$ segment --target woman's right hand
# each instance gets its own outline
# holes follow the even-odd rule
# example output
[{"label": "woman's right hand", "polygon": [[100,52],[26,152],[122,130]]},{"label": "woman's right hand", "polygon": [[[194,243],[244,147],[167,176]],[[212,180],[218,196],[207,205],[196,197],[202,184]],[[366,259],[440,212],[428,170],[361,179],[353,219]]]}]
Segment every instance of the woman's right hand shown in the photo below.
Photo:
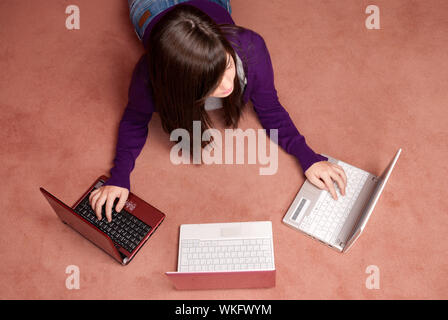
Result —
[{"label": "woman's right hand", "polygon": [[92,208],[95,212],[98,219],[101,220],[102,218],[102,206],[106,203],[105,211],[107,220],[110,222],[112,221],[112,209],[115,199],[120,198],[115,208],[116,212],[120,212],[123,208],[125,204],[129,194],[129,189],[116,186],[108,185],[107,186],[103,186],[91,192],[89,198],[89,202]]}]

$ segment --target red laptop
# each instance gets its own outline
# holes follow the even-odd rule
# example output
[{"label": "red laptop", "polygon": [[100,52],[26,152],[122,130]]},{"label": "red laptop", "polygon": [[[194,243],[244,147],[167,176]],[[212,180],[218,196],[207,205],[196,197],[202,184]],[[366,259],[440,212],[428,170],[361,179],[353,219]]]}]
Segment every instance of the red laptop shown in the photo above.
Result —
[{"label": "red laptop", "polygon": [[[61,220],[107,253],[123,265],[127,265],[134,257],[140,249],[153,234],[164,219],[165,215],[157,209],[135,195],[130,193],[123,209],[118,214],[115,209],[118,199],[114,202],[112,213],[112,220],[110,223],[104,218],[100,221],[96,216],[95,212],[91,207],[89,201],[89,196],[92,191],[102,186],[108,178],[103,175],[96,180],[88,189],[80,199],[71,207],[65,204],[43,188],[39,188]],[[105,205],[102,210],[103,217],[105,217]]]}]

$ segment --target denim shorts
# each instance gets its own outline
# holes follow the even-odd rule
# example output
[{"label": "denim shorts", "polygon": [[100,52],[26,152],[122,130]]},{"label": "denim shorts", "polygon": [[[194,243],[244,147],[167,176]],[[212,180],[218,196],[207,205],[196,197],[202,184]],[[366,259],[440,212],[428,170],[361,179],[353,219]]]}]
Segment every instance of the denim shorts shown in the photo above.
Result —
[{"label": "denim shorts", "polygon": [[[128,2],[130,13],[130,18],[133,25],[136,33],[139,39],[142,40],[144,32],[146,28],[152,19],[161,12],[170,7],[189,0],[128,0]],[[230,0],[207,0],[216,3],[223,7],[231,14]],[[147,10],[151,11],[151,16],[147,18],[144,24],[140,28],[139,21]]]}]

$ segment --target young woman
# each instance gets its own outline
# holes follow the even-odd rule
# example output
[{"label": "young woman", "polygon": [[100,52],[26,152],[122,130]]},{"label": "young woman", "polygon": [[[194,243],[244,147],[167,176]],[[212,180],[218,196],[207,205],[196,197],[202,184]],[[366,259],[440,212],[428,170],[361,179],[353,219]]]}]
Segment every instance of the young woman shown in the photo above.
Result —
[{"label": "young woman", "polygon": [[341,166],[328,162],[328,158],[316,153],[306,144],[305,139],[297,130],[288,113],[279,102],[274,84],[272,65],[266,45],[262,37],[254,31],[236,26],[231,17],[230,0],[128,0],[131,19],[138,37],[142,42],[146,50],[134,69],[129,91],[129,100],[120,124],[115,158],[110,179],[100,188],[91,193],[89,200],[99,220],[104,203],[106,216],[109,222],[115,198],[120,198],[115,208],[118,213],[124,206],[130,190],[130,174],[145,143],[148,133],[148,124],[154,112],[159,112],[163,129],[168,133],[177,128],[182,128],[191,132],[194,120],[201,121],[202,131],[210,127],[212,123],[206,111],[219,108],[226,126],[236,127],[244,106],[250,98],[261,123],[268,133],[270,129],[278,129],[278,144],[290,154],[297,158],[306,177],[317,187],[329,191],[337,199],[333,180],[338,184],[341,194],[345,195],[346,176]]}]

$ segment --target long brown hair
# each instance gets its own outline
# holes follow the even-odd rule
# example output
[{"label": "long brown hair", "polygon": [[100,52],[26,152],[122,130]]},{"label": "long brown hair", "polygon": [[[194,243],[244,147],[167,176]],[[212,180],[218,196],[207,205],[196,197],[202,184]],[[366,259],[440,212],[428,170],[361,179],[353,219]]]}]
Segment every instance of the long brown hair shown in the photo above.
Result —
[{"label": "long brown hair", "polygon": [[[201,121],[201,136],[203,131],[211,127],[212,122],[204,107],[206,99],[219,85],[227,67],[227,53],[233,57],[236,70],[236,54],[231,44],[238,46],[231,38],[244,28],[233,25],[218,25],[206,14],[196,7],[186,4],[180,4],[160,18],[151,31],[148,47],[149,74],[153,99],[156,109],[160,115],[163,130],[169,134],[175,129],[180,128],[188,130],[192,138],[193,126],[193,121]],[[225,125],[228,126],[237,127],[244,105],[238,74],[236,74],[234,82],[233,92],[228,96],[222,99],[223,104],[222,113]],[[230,36],[230,41],[226,39],[225,35]],[[208,143],[202,143],[203,147]]]}]

